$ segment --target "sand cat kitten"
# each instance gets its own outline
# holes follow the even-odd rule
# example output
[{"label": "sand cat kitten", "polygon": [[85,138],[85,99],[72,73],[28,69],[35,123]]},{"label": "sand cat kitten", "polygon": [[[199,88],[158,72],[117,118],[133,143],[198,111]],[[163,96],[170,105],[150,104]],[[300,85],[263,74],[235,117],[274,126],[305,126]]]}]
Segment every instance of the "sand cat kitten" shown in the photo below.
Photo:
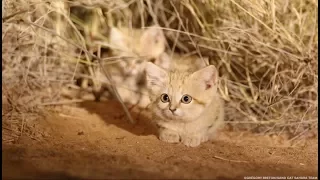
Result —
[{"label": "sand cat kitten", "polygon": [[[164,52],[165,48],[165,38],[163,33],[161,29],[156,26],[151,26],[150,28],[144,29],[114,28],[116,27],[111,28],[109,38],[110,39],[109,43],[112,52],[110,56],[118,57],[115,62],[109,61],[109,65],[105,65],[104,68],[110,72],[113,80],[116,84],[119,95],[122,97],[123,101],[132,104],[137,104],[140,99],[140,95],[139,94],[141,86],[145,82],[144,67],[144,63],[147,61],[155,60],[154,62],[157,64],[161,63],[158,57]],[[107,81],[103,74],[98,71],[97,75],[99,79],[103,81]]]},{"label": "sand cat kitten", "polygon": [[187,69],[185,68],[181,69],[176,65],[171,67],[169,71],[166,71],[158,66],[150,62],[146,63],[146,73],[147,85],[151,102],[152,117],[159,129],[159,139],[166,142],[173,143],[181,142],[187,146],[195,147],[213,137],[217,129],[222,125],[224,117],[224,104],[217,91],[218,75],[216,68],[212,65],[197,70],[194,68]]}]

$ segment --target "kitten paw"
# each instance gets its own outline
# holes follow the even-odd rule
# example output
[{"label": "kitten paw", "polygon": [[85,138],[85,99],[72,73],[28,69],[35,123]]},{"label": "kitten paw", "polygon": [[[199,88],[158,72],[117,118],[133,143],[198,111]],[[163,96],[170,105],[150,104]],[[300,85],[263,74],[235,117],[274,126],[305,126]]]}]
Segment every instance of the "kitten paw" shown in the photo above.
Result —
[{"label": "kitten paw", "polygon": [[162,141],[170,143],[176,143],[180,142],[180,136],[176,132],[168,130],[162,130],[159,135],[159,139]]},{"label": "kitten paw", "polygon": [[201,143],[205,142],[209,140],[209,136],[202,136],[201,139]]},{"label": "kitten paw", "polygon": [[182,138],[182,143],[187,146],[190,147],[195,147],[199,146],[203,141],[204,143],[205,138],[204,140],[203,137],[199,136],[184,136],[186,137]]}]

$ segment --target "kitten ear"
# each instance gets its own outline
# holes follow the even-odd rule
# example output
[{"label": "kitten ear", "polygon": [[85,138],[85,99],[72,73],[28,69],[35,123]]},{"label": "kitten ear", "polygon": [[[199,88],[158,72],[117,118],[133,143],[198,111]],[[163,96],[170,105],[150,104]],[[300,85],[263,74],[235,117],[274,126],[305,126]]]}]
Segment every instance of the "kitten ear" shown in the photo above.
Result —
[{"label": "kitten ear", "polygon": [[147,86],[152,89],[154,89],[154,87],[160,87],[165,85],[167,77],[167,72],[161,68],[154,64],[150,62],[146,62],[145,69],[146,74]]},{"label": "kitten ear", "polygon": [[210,65],[193,73],[191,77],[195,82],[200,83],[200,87],[204,89],[205,90],[211,89],[213,86],[217,84],[218,80],[218,72],[214,65]]},{"label": "kitten ear", "polygon": [[111,27],[110,30],[109,38],[109,42],[112,47],[110,48],[123,49],[121,50],[126,49],[128,48],[126,44],[126,38],[124,34],[117,28],[115,27]]},{"label": "kitten ear", "polygon": [[165,42],[166,42],[164,34],[162,30],[159,26],[155,25],[150,27],[145,30],[144,31],[140,39],[141,50],[142,52],[141,53],[146,56],[157,57],[162,53],[164,52],[165,48]]}]

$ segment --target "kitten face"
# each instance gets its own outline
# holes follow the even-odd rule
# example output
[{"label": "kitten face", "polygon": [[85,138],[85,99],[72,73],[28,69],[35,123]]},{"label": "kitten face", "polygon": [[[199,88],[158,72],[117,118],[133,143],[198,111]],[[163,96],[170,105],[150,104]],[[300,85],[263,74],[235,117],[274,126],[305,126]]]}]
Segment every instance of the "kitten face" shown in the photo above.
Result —
[{"label": "kitten face", "polygon": [[211,65],[194,72],[184,72],[174,71],[168,72],[152,63],[148,62],[146,65],[146,72],[147,86],[152,104],[152,110],[155,115],[165,121],[192,121],[198,118],[210,103],[216,93],[217,85],[216,86],[218,75],[215,67]]}]

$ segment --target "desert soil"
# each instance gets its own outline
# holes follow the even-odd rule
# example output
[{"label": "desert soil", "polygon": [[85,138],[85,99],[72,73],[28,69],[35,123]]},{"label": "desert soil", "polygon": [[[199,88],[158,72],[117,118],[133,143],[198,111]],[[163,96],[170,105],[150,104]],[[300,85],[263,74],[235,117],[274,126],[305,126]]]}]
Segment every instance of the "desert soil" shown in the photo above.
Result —
[{"label": "desert soil", "polygon": [[226,130],[221,131],[214,141],[207,142],[195,148],[188,148],[181,144],[171,144],[160,141],[155,134],[155,129],[148,122],[148,118],[138,115],[134,116],[139,122],[135,125],[131,125],[124,117],[120,105],[116,102],[85,102],[76,107],[64,107],[64,111],[52,114],[34,124],[34,129],[39,135],[34,137],[22,136],[17,142],[10,144],[2,142],[2,174],[3,179],[90,179],[216,179],[242,179],[249,177],[261,178],[268,175],[270,179],[278,177],[283,178],[288,176],[317,178],[318,162],[318,143],[317,139],[305,141],[302,145],[289,147],[281,137],[275,138],[240,132],[230,132]]}]

